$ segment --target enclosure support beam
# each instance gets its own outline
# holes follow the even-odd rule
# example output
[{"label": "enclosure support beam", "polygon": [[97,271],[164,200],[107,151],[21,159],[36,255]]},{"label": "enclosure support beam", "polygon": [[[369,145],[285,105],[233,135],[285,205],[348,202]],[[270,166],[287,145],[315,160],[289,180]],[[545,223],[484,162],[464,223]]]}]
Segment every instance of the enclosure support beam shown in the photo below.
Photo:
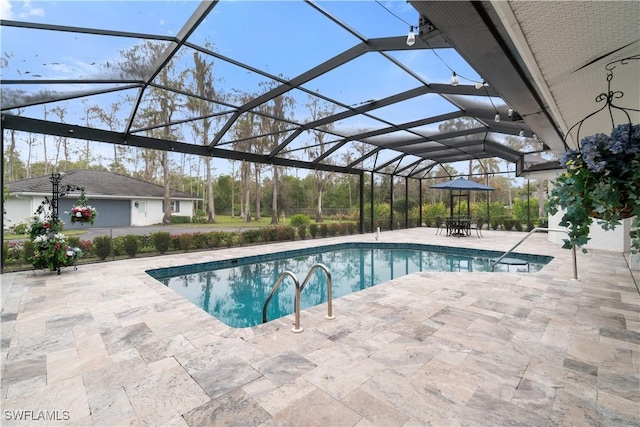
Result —
[{"label": "enclosure support beam", "polygon": [[364,205],[364,192],[365,188],[364,185],[364,172],[359,174],[359,219],[360,217],[359,226],[359,233],[362,234],[364,233],[364,223],[365,217],[364,212],[365,214]]},{"label": "enclosure support beam", "polygon": [[370,199],[370,211],[371,231],[375,233],[374,226],[374,173],[372,170],[371,174],[371,178]]},{"label": "enclosure support beam", "polygon": [[390,177],[390,221],[389,228],[390,230],[394,230],[394,204],[393,202],[394,198],[394,194],[393,190],[394,186],[394,177],[392,174]]},{"label": "enclosure support beam", "polygon": [[409,178],[405,176],[405,229],[409,229],[409,209],[408,205],[409,195]]},{"label": "enclosure support beam", "polygon": [[418,180],[419,186],[419,222],[418,227],[422,227],[423,221],[423,192],[422,185],[423,181],[424,180],[420,179]]}]

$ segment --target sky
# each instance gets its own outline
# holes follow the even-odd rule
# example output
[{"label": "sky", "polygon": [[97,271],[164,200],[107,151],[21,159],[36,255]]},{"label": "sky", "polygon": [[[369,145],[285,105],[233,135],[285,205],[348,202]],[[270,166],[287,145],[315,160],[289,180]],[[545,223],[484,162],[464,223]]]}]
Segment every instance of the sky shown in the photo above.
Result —
[{"label": "sky", "polygon": [[[356,45],[360,40],[302,1],[221,1],[188,40],[201,46],[209,42],[215,52],[275,76],[291,78]],[[2,53],[10,62],[2,71],[2,79],[110,79],[118,76],[113,65],[120,61],[120,52],[131,49],[140,39],[2,27],[1,40]],[[174,37],[198,6],[199,1],[27,1],[0,0],[0,15],[3,19],[124,31]],[[329,96],[344,104],[354,106],[420,86],[420,82],[377,53],[367,53],[353,61],[308,82],[303,87]],[[320,1],[314,3],[366,38],[406,36],[410,25],[418,25],[418,13],[405,1]],[[392,57],[409,68],[427,83],[449,83],[452,69],[469,80],[461,83],[482,80],[452,49],[439,50],[437,56],[429,50],[407,50],[390,53]],[[453,106],[436,95],[425,95],[396,106],[375,110],[382,120],[405,122],[457,110]],[[216,84],[228,90],[255,92],[274,81],[270,78],[218,60],[215,64]],[[136,95],[133,89],[47,105],[49,111],[57,105],[67,108],[65,123],[85,125],[87,120],[81,102],[98,103],[105,107],[116,101],[124,103],[118,118],[125,123],[132,101],[125,101],[127,95]],[[79,92],[104,88],[118,88],[123,84],[85,82],[71,85],[4,85],[12,89],[35,91],[61,91]],[[385,127],[384,123],[362,118],[352,118],[337,123],[335,128],[347,135],[363,128]],[[294,119],[303,123],[309,120],[309,113],[305,106],[309,96],[302,91],[294,90],[289,93],[296,101]],[[39,105],[25,108],[21,115],[44,119],[43,107]],[[184,48],[185,52],[178,61],[178,68],[192,66],[193,49]],[[228,162],[219,162],[217,173],[228,173]],[[114,152],[111,144],[102,144],[105,157]],[[176,119],[189,118],[189,112],[178,112]],[[40,161],[43,157],[41,144],[35,154]],[[26,159],[26,146],[23,141],[19,148]],[[106,128],[106,124],[93,122],[95,126]],[[191,135],[184,131],[183,138],[188,139]]]}]

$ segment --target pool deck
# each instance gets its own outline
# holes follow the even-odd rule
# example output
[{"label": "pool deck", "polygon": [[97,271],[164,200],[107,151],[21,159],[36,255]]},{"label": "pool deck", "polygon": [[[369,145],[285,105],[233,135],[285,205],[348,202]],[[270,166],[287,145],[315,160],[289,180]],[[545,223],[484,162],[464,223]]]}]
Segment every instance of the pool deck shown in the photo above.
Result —
[{"label": "pool deck", "polygon": [[[77,270],[63,270],[62,274],[21,272],[1,275],[1,373],[2,425],[293,425],[297,426],[532,425],[640,425],[640,296],[623,254],[604,252],[578,253],[578,280],[572,280],[571,252],[547,242],[545,233],[532,236],[517,251],[556,257],[538,273],[416,273],[334,300],[335,320],[325,320],[326,303],[301,313],[302,334],[291,333],[293,315],[246,330],[229,328],[149,276],[146,269],[189,264],[347,241],[375,241],[371,234],[134,259],[82,266]],[[485,238],[436,236],[433,228],[380,233],[380,241],[422,243],[506,251],[524,234],[485,230]],[[49,415],[63,420],[15,420],[17,416],[35,418]]]}]

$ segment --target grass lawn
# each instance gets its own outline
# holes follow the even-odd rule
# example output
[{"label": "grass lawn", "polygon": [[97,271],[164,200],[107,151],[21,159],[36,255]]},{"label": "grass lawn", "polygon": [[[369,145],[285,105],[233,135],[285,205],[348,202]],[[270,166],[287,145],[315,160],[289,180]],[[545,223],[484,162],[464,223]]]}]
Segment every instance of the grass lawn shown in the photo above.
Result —
[{"label": "grass lawn", "polygon": [[[216,215],[216,222],[212,224],[210,223],[197,223],[173,224],[176,226],[188,227],[217,228],[217,227],[224,228],[234,227],[241,228],[246,228],[265,227],[271,225],[271,217],[267,216],[261,217],[260,221],[255,221],[252,216],[251,222],[244,222],[242,218],[238,217],[233,218],[228,215]],[[340,222],[335,220],[325,219],[322,224],[328,224]],[[284,221],[281,220],[277,225],[289,225],[289,221],[288,219]],[[316,222],[312,219],[311,224]],[[341,222],[347,222],[346,220]]]},{"label": "grass lawn", "polygon": [[[195,227],[210,228],[224,228],[233,227],[242,228],[265,227],[271,225],[271,217],[261,217],[260,221],[255,221],[252,216],[251,222],[244,222],[242,218],[238,217],[233,218],[228,215],[216,215],[216,223],[196,223],[172,224],[175,226],[190,227],[191,228]],[[286,225],[285,223],[280,225]]]}]

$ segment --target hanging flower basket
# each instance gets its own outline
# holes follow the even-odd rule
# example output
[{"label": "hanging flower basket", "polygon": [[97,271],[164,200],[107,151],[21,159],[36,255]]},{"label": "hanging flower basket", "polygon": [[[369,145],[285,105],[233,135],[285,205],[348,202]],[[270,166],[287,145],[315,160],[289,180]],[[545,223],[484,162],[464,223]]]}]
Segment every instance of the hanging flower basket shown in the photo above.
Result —
[{"label": "hanging flower basket", "polygon": [[88,223],[92,225],[97,217],[98,213],[96,209],[92,206],[88,204],[88,199],[85,194],[83,189],[78,200],[78,204],[72,208],[71,212],[67,212],[70,216],[71,222],[74,223],[82,223],[80,224]]},{"label": "hanging flower basket", "polygon": [[[615,127],[610,135],[597,134],[581,139],[579,150],[570,150],[565,153],[560,162],[567,170],[553,182],[554,187],[551,191],[547,206],[549,212],[554,215],[560,207],[565,211],[559,224],[569,229],[569,239],[565,239],[564,249],[588,243],[590,227],[594,218],[598,219],[598,223],[606,230],[614,229],[622,219],[635,216],[631,228],[636,229],[640,227],[640,125],[623,124]],[[631,243],[633,252],[640,250],[640,238],[632,232]]]},{"label": "hanging flower basket", "polygon": [[88,223],[93,224],[97,216],[97,210],[88,204],[87,206],[74,206],[69,214],[70,214],[71,222],[74,223]]}]

